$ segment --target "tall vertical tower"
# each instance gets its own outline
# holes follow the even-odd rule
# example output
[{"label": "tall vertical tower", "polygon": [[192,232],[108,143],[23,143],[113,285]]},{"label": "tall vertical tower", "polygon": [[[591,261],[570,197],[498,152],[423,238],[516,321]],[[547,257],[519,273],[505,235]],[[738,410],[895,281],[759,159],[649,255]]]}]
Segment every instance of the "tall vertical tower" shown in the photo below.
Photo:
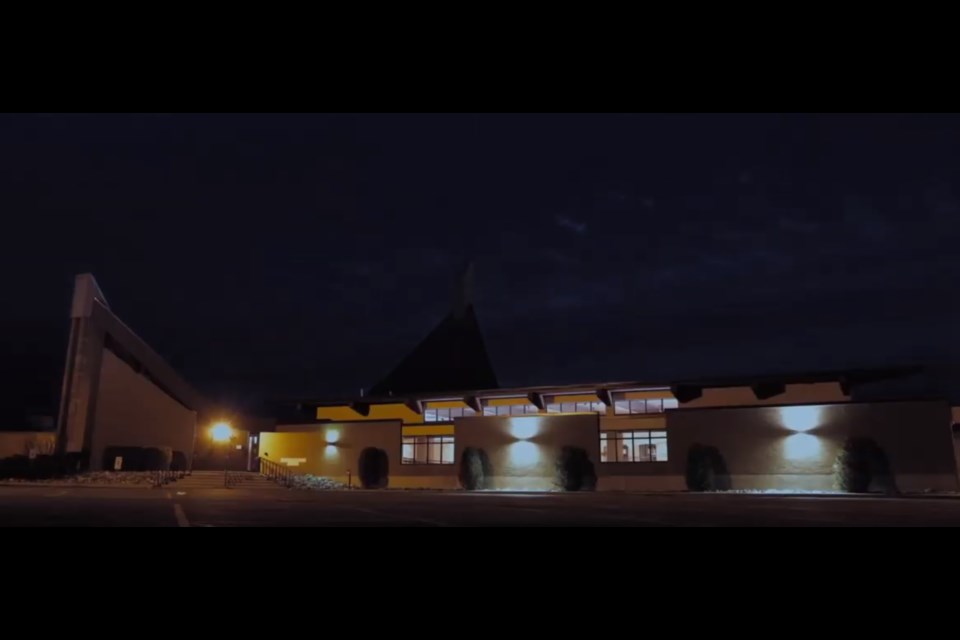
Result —
[{"label": "tall vertical tower", "polygon": [[389,374],[372,387],[370,395],[381,396],[407,393],[491,389],[499,387],[478,321],[473,301],[474,266],[471,261],[458,278],[450,312]]}]

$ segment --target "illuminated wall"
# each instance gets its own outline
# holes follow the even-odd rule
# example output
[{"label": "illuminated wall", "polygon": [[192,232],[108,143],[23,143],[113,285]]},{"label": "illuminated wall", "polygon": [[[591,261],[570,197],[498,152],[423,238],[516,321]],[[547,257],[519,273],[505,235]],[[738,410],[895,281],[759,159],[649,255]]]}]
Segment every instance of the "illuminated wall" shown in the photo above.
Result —
[{"label": "illuminated wall", "polygon": [[18,431],[0,432],[0,459],[10,457],[27,455],[32,447],[40,455],[48,455],[54,453],[56,434],[52,432]]},{"label": "illuminated wall", "polygon": [[183,406],[108,350],[103,350],[90,452],[90,468],[96,470],[101,469],[104,449],[111,446],[168,447],[184,453],[188,460],[192,458],[197,414]]},{"label": "illuminated wall", "polygon": [[455,422],[457,461],[466,447],[476,447],[485,450],[490,459],[494,477],[492,489],[547,490],[554,488],[555,464],[563,446],[576,446],[584,449],[598,470],[599,464],[599,448],[598,415],[552,415],[540,414],[531,416],[491,417],[464,418]]},{"label": "illuminated wall", "polygon": [[846,437],[861,436],[873,438],[886,452],[901,490],[957,490],[957,474],[950,430],[950,410],[945,402],[914,402],[853,403],[780,407],[750,407],[678,411],[669,413],[667,419],[672,466],[681,479],[687,450],[694,443],[716,446],[728,465],[733,489],[776,489],[829,490],[833,488],[833,462]]},{"label": "illuminated wall", "polygon": [[278,425],[274,433],[262,432],[259,452],[262,457],[287,466],[296,473],[306,473],[332,478],[344,483],[348,483],[348,472],[354,485],[358,485],[358,465],[360,454],[365,447],[376,447],[386,451],[389,462],[389,488],[456,488],[456,465],[401,465],[401,436],[409,430],[418,435],[428,435],[415,430],[428,430],[430,435],[451,433],[454,425],[435,425],[424,427],[403,427],[399,420],[383,420],[379,421],[339,423],[313,423],[293,425]]}]

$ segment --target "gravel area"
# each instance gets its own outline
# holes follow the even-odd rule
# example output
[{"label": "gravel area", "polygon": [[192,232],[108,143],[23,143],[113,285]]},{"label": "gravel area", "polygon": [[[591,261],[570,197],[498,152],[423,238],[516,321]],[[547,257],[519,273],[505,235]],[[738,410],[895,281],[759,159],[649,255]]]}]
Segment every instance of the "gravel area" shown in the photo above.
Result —
[{"label": "gravel area", "polygon": [[327,477],[308,475],[297,475],[292,477],[292,488],[312,490],[338,490],[347,489],[347,485]]}]

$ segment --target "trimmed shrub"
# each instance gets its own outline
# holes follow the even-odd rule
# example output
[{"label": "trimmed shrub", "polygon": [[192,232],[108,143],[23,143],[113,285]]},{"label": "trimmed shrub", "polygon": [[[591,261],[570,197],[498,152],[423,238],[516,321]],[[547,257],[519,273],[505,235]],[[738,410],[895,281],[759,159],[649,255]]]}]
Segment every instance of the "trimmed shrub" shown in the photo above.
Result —
[{"label": "trimmed shrub", "polygon": [[467,490],[480,490],[489,488],[492,481],[492,466],[486,451],[480,448],[466,447],[462,453],[458,475],[461,487]]},{"label": "trimmed shrub", "polygon": [[147,471],[160,470],[169,470],[172,459],[172,449],[169,447],[149,447],[144,449],[142,461],[143,467],[141,470]]},{"label": "trimmed shrub", "polygon": [[885,452],[874,440],[864,437],[849,437],[838,454],[833,467],[835,487],[841,491],[852,493],[867,493],[873,488],[889,493],[896,493],[897,489],[893,472]]},{"label": "trimmed shrub", "polygon": [[188,467],[188,460],[185,453],[181,451],[172,451],[170,470],[175,471],[185,471]]},{"label": "trimmed shrub", "polygon": [[[104,450],[102,469],[94,469],[97,471],[101,470],[112,471],[116,470],[121,471],[139,471],[144,470],[144,450],[140,447],[108,446]],[[117,458],[122,458],[120,469],[116,469],[116,462]]]},{"label": "trimmed shrub", "polygon": [[556,463],[556,473],[555,484],[566,491],[591,491],[596,488],[597,478],[594,466],[585,450],[578,447],[564,446]]},{"label": "trimmed shrub", "polygon": [[389,479],[389,459],[387,454],[384,450],[374,447],[367,447],[361,451],[358,463],[358,467],[361,484],[366,489],[378,489],[387,487]]},{"label": "trimmed shrub", "polygon": [[685,473],[687,490],[699,492],[729,490],[731,486],[730,477],[724,458],[716,447],[707,445],[693,444],[688,451],[687,462]]}]

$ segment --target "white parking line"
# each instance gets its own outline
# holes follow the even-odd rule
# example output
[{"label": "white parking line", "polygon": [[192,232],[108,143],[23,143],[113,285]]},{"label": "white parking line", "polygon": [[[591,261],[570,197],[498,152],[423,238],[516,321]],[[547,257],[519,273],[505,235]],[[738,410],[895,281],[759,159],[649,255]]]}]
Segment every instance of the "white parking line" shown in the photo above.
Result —
[{"label": "white parking line", "polygon": [[190,527],[190,524],[180,504],[176,503],[178,504],[174,504],[174,513],[177,523],[179,527]]}]

